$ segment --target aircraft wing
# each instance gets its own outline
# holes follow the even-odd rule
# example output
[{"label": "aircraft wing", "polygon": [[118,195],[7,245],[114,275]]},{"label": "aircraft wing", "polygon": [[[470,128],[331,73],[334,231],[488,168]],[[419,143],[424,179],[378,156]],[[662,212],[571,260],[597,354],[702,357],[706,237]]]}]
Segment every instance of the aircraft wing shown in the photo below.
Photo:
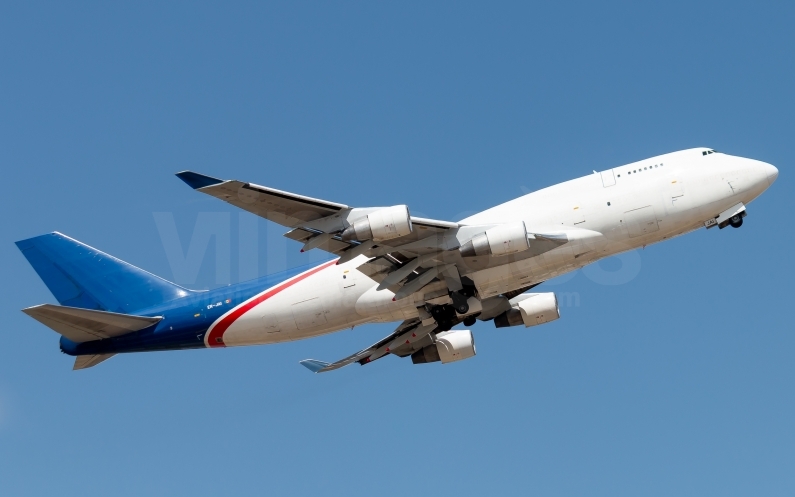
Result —
[{"label": "aircraft wing", "polygon": [[365,349],[333,363],[329,363],[313,359],[307,359],[299,362],[313,373],[321,373],[335,370],[356,362],[364,365],[381,358],[389,354],[393,354],[402,357],[409,355],[424,347],[433,343],[431,333],[437,329],[437,324],[423,325],[419,319],[414,318],[403,322],[393,333]]},{"label": "aircraft wing", "polygon": [[401,246],[439,235],[458,228],[457,223],[410,216],[412,229],[403,235],[383,242],[343,240],[341,233],[355,221],[384,208],[378,207],[353,208],[344,204],[318,199],[236,180],[223,180],[190,171],[182,171],[176,175],[194,189],[212,196],[281,225],[291,228],[284,236],[304,244],[303,250],[318,248],[344,257],[342,262],[361,254],[376,256],[389,253],[393,247]]},{"label": "aircraft wing", "polygon": [[275,189],[235,180],[222,180],[190,171],[177,172],[177,176],[194,189],[215,197],[250,212],[284,226],[292,227],[321,218],[334,215],[350,207],[346,205],[299,195]]}]

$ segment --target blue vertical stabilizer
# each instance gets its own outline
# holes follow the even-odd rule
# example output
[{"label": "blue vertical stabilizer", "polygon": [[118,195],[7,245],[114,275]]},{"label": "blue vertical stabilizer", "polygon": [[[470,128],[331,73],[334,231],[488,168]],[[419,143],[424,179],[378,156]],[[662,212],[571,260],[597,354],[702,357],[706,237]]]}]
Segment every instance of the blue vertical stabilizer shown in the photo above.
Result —
[{"label": "blue vertical stabilizer", "polygon": [[140,309],[150,307],[188,295],[190,291],[62,234],[56,232],[16,242],[19,248],[60,304],[66,306],[128,314]]}]

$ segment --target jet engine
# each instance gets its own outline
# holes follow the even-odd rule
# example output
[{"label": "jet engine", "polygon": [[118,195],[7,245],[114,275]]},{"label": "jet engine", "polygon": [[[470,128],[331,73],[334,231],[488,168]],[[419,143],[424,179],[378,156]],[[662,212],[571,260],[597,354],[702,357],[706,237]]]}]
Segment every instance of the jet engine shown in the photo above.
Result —
[{"label": "jet engine", "polygon": [[342,232],[341,237],[342,241],[357,241],[362,242],[367,240],[380,241],[401,237],[409,234],[413,231],[409,210],[406,205],[398,205],[378,210],[362,218],[356,220]]},{"label": "jet engine", "polygon": [[553,321],[560,317],[557,299],[555,293],[522,294],[523,299],[514,303],[510,309],[494,318],[494,323],[497,328],[509,327],[524,324],[525,328]]},{"label": "jet engine", "polygon": [[489,255],[498,256],[511,254],[529,249],[529,245],[528,236],[524,222],[520,221],[518,222],[501,225],[491,228],[480,234],[474,237],[462,245],[459,250],[462,257],[484,256]]},{"label": "jet engine", "polygon": [[435,362],[440,361],[444,364],[474,357],[476,353],[474,338],[471,330],[454,330],[436,334],[436,342],[421,349],[411,355],[412,361],[415,364]]}]

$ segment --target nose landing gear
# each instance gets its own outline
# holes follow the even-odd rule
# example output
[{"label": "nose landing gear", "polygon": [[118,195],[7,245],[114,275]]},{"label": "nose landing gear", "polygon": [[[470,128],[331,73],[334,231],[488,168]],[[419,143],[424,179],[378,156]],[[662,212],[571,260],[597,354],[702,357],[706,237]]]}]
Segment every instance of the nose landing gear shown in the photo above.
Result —
[{"label": "nose landing gear", "polygon": [[716,217],[708,219],[704,224],[707,229],[712,228],[716,226],[722,229],[728,226],[732,226],[734,228],[739,228],[743,223],[743,218],[747,215],[745,207],[742,203],[738,203],[722,212]]}]

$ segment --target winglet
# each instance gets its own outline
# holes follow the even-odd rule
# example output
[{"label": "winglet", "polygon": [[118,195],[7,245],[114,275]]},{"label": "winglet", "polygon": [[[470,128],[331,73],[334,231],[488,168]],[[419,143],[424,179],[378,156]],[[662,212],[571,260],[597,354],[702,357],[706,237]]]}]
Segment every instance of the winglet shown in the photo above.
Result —
[{"label": "winglet", "polygon": [[330,363],[323,362],[318,360],[311,359],[307,359],[299,362],[302,365],[314,373],[316,373],[330,365]]},{"label": "winglet", "polygon": [[223,180],[186,170],[175,174],[193,189],[198,189],[222,183],[224,182]]}]

